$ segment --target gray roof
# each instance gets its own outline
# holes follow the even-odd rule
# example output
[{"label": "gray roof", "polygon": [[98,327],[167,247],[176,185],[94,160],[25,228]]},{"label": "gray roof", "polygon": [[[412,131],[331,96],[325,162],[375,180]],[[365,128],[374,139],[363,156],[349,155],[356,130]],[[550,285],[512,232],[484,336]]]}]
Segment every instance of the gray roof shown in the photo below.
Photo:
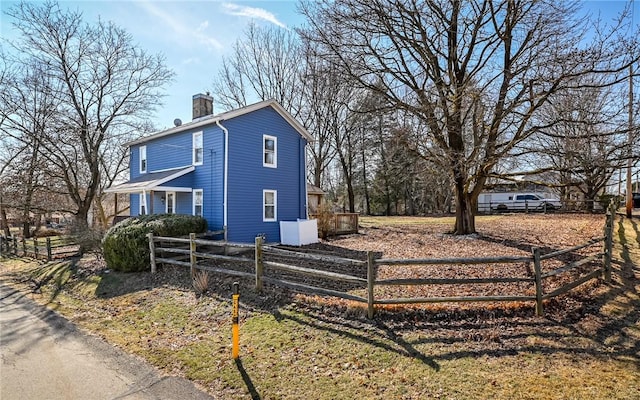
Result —
[{"label": "gray roof", "polygon": [[[154,190],[160,190],[164,189],[161,185],[179,177],[183,176],[195,170],[195,167],[190,166],[181,168],[143,174],[127,182],[106,189],[105,192],[122,193],[131,193]],[[191,188],[184,188],[184,191],[191,191]]]}]

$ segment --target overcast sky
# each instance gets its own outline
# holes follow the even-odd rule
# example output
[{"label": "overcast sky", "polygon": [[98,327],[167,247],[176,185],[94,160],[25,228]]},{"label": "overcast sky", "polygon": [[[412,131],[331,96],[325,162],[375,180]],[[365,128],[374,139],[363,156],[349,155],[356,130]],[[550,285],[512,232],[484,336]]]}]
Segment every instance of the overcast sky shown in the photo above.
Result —
[{"label": "overcast sky", "polygon": [[[153,0],[97,1],[86,0],[82,1],[59,1],[62,8],[80,9],[88,23],[99,18],[113,21],[128,31],[140,46],[150,52],[165,54],[168,66],[176,72],[175,81],[166,87],[165,106],[158,110],[154,123],[159,128],[171,127],[176,117],[188,122],[191,118],[191,95],[211,90],[213,78],[219,69],[221,57],[229,54],[233,44],[251,22],[266,26],[271,25],[286,29],[291,29],[303,23],[304,19],[296,13],[296,0],[230,1],[175,1]],[[585,1],[585,7],[593,12],[602,12],[607,19],[621,10],[626,2],[617,0]],[[0,37],[7,38],[15,37],[9,19],[4,12],[16,2],[0,0],[2,15],[0,19]],[[640,1],[635,1],[635,23],[640,19]]]}]

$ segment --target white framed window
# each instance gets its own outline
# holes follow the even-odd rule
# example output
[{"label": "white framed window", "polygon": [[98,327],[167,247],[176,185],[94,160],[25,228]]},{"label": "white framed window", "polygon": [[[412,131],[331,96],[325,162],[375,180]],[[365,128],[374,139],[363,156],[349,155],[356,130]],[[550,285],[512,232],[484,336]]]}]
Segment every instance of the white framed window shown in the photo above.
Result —
[{"label": "white framed window", "polygon": [[263,166],[267,167],[276,168],[277,166],[277,138],[273,136],[263,135]]},{"label": "white framed window", "polygon": [[147,155],[146,146],[140,146],[139,149],[139,153],[140,165],[139,163],[140,169],[140,174],[148,172],[147,171]]},{"label": "white framed window", "polygon": [[198,216],[203,216],[203,189],[194,189],[193,192],[193,215]]},{"label": "white framed window", "polygon": [[139,215],[145,215],[147,214],[146,209],[146,194],[144,193],[140,193],[139,196]]},{"label": "white framed window", "polygon": [[203,165],[203,132],[194,132],[193,135],[193,165]]},{"label": "white framed window", "polygon": [[263,221],[268,222],[277,221],[277,191],[273,190],[263,190]]},{"label": "white framed window", "polygon": [[176,202],[176,196],[175,192],[166,192],[166,196],[165,200],[166,206],[165,212],[168,214],[175,214]]}]

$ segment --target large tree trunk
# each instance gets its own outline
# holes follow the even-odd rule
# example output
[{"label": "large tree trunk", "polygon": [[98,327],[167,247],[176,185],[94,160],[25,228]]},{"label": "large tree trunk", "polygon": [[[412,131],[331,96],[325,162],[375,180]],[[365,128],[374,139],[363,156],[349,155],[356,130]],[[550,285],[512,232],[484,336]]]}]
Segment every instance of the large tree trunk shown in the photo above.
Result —
[{"label": "large tree trunk", "polygon": [[3,204],[1,198],[0,201],[0,227],[1,225],[4,232],[5,237],[10,237],[11,235],[6,213],[6,211]]},{"label": "large tree trunk", "polygon": [[366,215],[371,215],[370,198],[368,187],[367,172],[367,163],[365,151],[364,128],[362,131],[361,155],[362,168],[363,182],[363,188],[365,200],[365,211]]},{"label": "large tree trunk", "polygon": [[475,226],[475,219],[474,202],[472,196],[466,192],[463,180],[456,177],[455,183],[456,217],[454,234],[459,235],[463,235],[476,233]]},{"label": "large tree trunk", "polygon": [[79,202],[77,211],[75,215],[74,227],[76,232],[80,233],[88,230],[89,225],[88,222],[88,218],[91,202],[86,200]]},{"label": "large tree trunk", "polygon": [[472,233],[476,233],[476,221],[471,200],[466,193],[458,193],[457,188],[456,189],[456,225],[454,234],[459,235],[467,235]]}]

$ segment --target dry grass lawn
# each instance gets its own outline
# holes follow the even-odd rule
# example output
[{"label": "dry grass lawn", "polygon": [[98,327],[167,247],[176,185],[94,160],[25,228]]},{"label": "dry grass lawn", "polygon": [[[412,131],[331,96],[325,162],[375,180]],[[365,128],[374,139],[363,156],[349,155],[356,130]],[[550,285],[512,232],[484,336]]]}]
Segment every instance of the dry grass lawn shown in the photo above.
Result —
[{"label": "dry grass lawn", "polygon": [[[1,259],[0,280],[26,291],[33,299],[59,312],[81,328],[147,360],[169,374],[187,376],[217,398],[303,399],[640,399],[640,221],[617,218],[615,226],[614,271],[612,283],[594,281],[545,304],[545,316],[536,318],[532,304],[442,304],[434,306],[378,308],[375,320],[367,320],[362,308],[350,302],[297,294],[270,286],[262,295],[254,292],[250,280],[241,281],[241,361],[231,360],[231,278],[212,276],[209,294],[198,298],[189,286],[188,271],[163,267],[157,275],[108,273],[101,262],[89,258],[48,264],[25,259]],[[362,218],[362,233],[330,240],[317,247],[345,253],[373,251],[386,258],[467,257],[529,254],[533,245],[547,252],[570,247],[602,235],[603,215],[557,215],[506,215],[477,218],[478,235],[457,238],[446,234],[454,221],[449,218]],[[427,269],[380,267],[378,277],[405,275],[467,276],[487,273],[486,269],[449,268]],[[492,273],[527,274],[526,265],[492,266]],[[437,293],[421,292],[415,295],[442,295],[442,286]],[[398,293],[381,291],[382,295],[394,296]],[[511,288],[480,288],[489,291]]]}]

